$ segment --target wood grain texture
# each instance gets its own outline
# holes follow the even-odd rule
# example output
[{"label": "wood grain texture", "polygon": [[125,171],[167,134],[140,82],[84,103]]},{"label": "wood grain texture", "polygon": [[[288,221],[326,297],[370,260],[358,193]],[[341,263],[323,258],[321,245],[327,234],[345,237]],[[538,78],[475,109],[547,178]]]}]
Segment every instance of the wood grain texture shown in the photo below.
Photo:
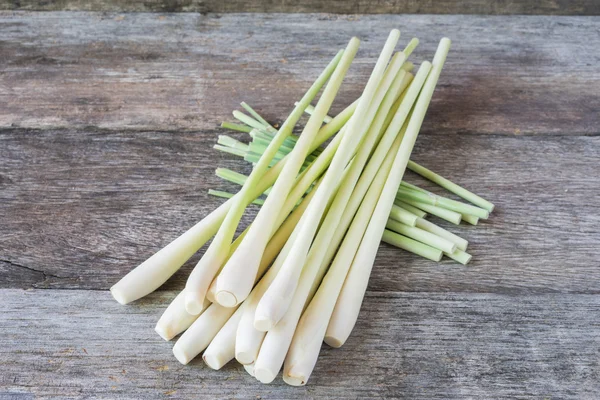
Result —
[{"label": "wood grain texture", "polygon": [[298,0],[293,2],[278,0],[238,0],[228,1],[206,0],[147,0],[142,2],[122,0],[60,0],[56,1],[36,0],[0,0],[0,9],[15,10],[56,11],[68,10],[73,11],[151,12],[166,12],[237,13],[243,12],[312,13],[318,12],[348,14],[404,14],[518,14],[541,15],[600,15],[600,6],[595,0],[545,0],[535,1],[519,0],[505,1],[483,0],[447,0],[427,1],[405,0],[329,0],[325,1],[315,0]]},{"label": "wood grain texture", "polygon": [[[220,131],[206,131],[193,133],[62,130],[29,131],[5,130],[0,132],[0,151],[2,184],[0,192],[0,213],[7,216],[0,255],[3,261],[0,282],[3,287],[70,288],[107,289],[128,271],[165,245],[220,204],[222,200],[206,195],[209,188],[237,189],[214,176],[214,167],[222,166],[248,172],[248,165],[235,157],[219,153],[211,147]],[[468,268],[448,261],[436,264],[385,245],[381,247],[371,282],[371,291],[432,291],[520,293],[541,292],[600,293],[600,271],[597,255],[600,239],[598,204],[590,200],[600,197],[600,184],[596,172],[600,159],[600,136],[546,136],[512,137],[504,136],[438,135],[426,130],[418,140],[413,159],[493,201],[498,206],[490,219],[476,226],[439,223],[470,241],[469,251],[475,257]],[[181,288],[197,256],[168,283],[167,288]],[[257,208],[251,208],[243,224],[249,223]],[[422,183],[412,175],[407,175],[407,180]],[[431,186],[426,186],[441,194],[445,193]]]},{"label": "wood grain texture", "polygon": [[600,296],[553,294],[517,297],[486,294],[446,294],[368,293],[357,326],[346,345],[339,349],[324,347],[308,386],[298,388],[285,385],[279,376],[273,384],[263,385],[254,380],[237,363],[230,363],[220,371],[212,371],[198,359],[186,366],[180,365],[171,354],[172,343],[165,342],[152,330],[156,320],[173,293],[164,292],[127,307],[119,306],[107,292],[44,290],[0,290],[0,356],[5,367],[0,381],[0,397],[20,393],[26,399],[28,394],[41,398],[160,399],[164,398],[231,399],[381,398],[392,399],[447,399],[451,398],[506,399],[548,398],[553,399],[594,399],[600,389]]},{"label": "wood grain texture", "polygon": [[0,53],[0,127],[51,128],[95,127],[109,129],[188,131],[213,129],[244,99],[273,119],[282,119],[339,48],[343,48],[353,34],[364,42],[333,110],[339,110],[359,96],[390,28],[402,28],[404,44],[414,35],[422,40],[413,57],[416,63],[431,58],[440,38],[449,35],[454,44],[424,128],[440,134],[460,132],[483,134],[597,134],[600,123],[600,90],[598,17],[548,17],[421,16],[417,15],[343,16],[316,14],[227,14],[223,15],[169,14],[41,13],[0,13]]}]

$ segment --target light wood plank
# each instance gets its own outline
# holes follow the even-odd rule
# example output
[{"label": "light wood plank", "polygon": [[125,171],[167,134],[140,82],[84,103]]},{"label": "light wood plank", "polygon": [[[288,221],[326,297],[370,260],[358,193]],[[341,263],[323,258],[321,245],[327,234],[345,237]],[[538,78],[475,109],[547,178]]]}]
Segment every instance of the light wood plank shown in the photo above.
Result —
[{"label": "light wood plank", "polygon": [[243,99],[273,119],[282,119],[339,48],[343,48],[352,35],[361,37],[363,44],[335,107],[337,111],[358,97],[390,28],[400,28],[403,33],[402,44],[415,35],[422,40],[413,58],[417,62],[431,58],[441,36],[452,37],[454,44],[424,128],[438,133],[549,134],[597,134],[599,124],[600,90],[598,18],[576,17],[551,18],[538,16],[526,17],[384,15],[368,16],[237,14],[213,15],[187,14],[119,14],[58,12],[52,13],[0,12],[0,28],[2,35],[0,69],[0,127],[48,128],[53,127],[96,127],[112,129],[193,130],[215,128]]},{"label": "light wood plank", "polygon": [[[0,133],[0,214],[4,215],[0,251],[0,283],[1,287],[74,288],[107,289],[125,274],[220,204],[222,200],[207,195],[208,188],[237,189],[214,176],[214,167],[223,166],[248,172],[248,164],[232,156],[221,154],[211,148],[219,131],[199,133],[123,132],[64,130],[28,131],[5,130]],[[600,293],[600,283],[597,250],[600,246],[600,219],[595,199],[600,196],[600,185],[596,169],[600,162],[600,137],[524,137],[437,135],[423,132],[412,158],[498,204],[490,219],[475,226],[467,225],[455,226],[433,219],[471,242],[468,250],[475,257],[467,267],[448,261],[437,264],[386,245],[381,246],[371,282],[371,289],[377,291],[449,291],[514,293],[557,292]],[[166,288],[181,288],[198,255],[167,284]],[[250,222],[257,208],[252,206],[241,226]],[[407,181],[422,183],[409,173]],[[426,185],[441,195],[445,192]]]},{"label": "light wood plank", "polygon": [[245,398],[279,399],[332,398],[347,399],[356,397],[423,399],[478,398],[536,398],[592,399],[598,392],[600,379],[600,296],[570,295],[513,296],[482,294],[412,294],[404,293],[368,294],[357,327],[346,345],[339,349],[329,349],[325,344],[313,375],[307,386],[298,388],[286,386],[279,377],[272,385],[262,385],[246,374],[239,365],[232,363],[220,371],[209,370],[199,359],[184,367],[172,357],[171,344],[160,339],[153,330],[154,323],[173,293],[161,293],[132,306],[120,306],[104,291],[0,290],[0,361],[4,367],[0,384],[0,396],[33,394],[37,397],[129,399],[190,398],[206,399]]},{"label": "light wood plank", "polygon": [[123,0],[61,0],[57,1],[29,0],[12,1],[8,0],[0,0],[0,9],[49,11],[72,10],[76,11],[167,12],[217,12],[221,13],[240,12],[260,12],[309,13],[320,12],[350,14],[376,14],[387,13],[398,14],[407,13],[430,14],[528,14],[561,15],[600,15],[598,3],[593,0],[545,0],[532,2],[525,0],[499,1],[487,0],[443,0],[424,2],[393,0],[376,0],[329,0],[325,1],[313,0],[299,0],[292,2],[272,0],[227,1],[207,0],[188,0],[184,1],[152,0],[141,2],[134,2]]}]

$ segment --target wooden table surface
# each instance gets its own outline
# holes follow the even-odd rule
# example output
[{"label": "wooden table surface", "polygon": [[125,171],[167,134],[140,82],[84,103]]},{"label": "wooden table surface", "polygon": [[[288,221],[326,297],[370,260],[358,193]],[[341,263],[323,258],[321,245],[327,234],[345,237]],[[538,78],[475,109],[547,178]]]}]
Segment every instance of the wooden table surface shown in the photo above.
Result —
[{"label": "wooden table surface", "polygon": [[[575,16],[386,15],[49,12],[2,11],[0,23],[0,399],[61,398],[149,399],[170,398],[386,398],[431,399],[468,398],[597,399],[600,395],[600,68],[600,17]],[[245,100],[273,121],[280,121],[332,56],[355,34],[364,42],[334,107],[337,112],[359,95],[390,28],[401,28],[403,44],[413,35],[422,39],[413,60],[431,59],[439,38],[449,35],[454,44],[412,158],[496,203],[492,217],[476,226],[445,226],[469,240],[473,261],[466,267],[446,260],[437,264],[382,244],[357,326],[344,348],[324,349],[307,387],[287,387],[279,378],[271,385],[259,384],[234,362],[215,372],[198,360],[182,367],[171,354],[172,345],[156,336],[153,324],[183,284],[197,255],[158,292],[127,306],[118,305],[106,290],[122,276],[221,203],[206,193],[208,188],[234,189],[213,176],[215,166],[247,170],[242,161],[213,151],[221,120],[231,120],[230,112]],[[595,3],[580,1],[590,13]],[[409,174],[408,181],[423,182]]]}]

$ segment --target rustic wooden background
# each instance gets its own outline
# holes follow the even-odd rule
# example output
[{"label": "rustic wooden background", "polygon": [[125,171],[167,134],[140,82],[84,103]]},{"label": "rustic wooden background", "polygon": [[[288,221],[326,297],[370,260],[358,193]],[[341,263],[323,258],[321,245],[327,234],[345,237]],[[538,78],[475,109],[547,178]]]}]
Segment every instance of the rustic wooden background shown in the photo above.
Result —
[{"label": "rustic wooden background", "polygon": [[[115,0],[45,2],[0,0],[0,40],[0,399],[62,398],[148,399],[171,398],[391,398],[424,399],[474,398],[597,399],[600,395],[600,220],[598,199],[600,195],[600,23],[599,10],[597,1],[494,2],[486,0],[427,2],[256,1],[151,1],[138,4]],[[415,35],[422,40],[413,60],[431,59],[440,36],[449,35],[455,42],[412,158],[492,200],[498,206],[491,219],[476,226],[449,227],[469,240],[474,262],[466,267],[447,261],[435,264],[382,244],[357,328],[343,349],[325,348],[307,387],[289,388],[279,380],[267,386],[258,383],[233,362],[217,373],[197,360],[183,367],[172,357],[171,346],[153,332],[155,321],[182,285],[197,256],[160,291],[130,306],[119,306],[106,291],[114,282],[221,202],[205,194],[208,188],[230,188],[212,175],[216,166],[246,169],[240,161],[212,150],[221,123],[243,99],[274,121],[282,119],[334,53],[354,34],[364,42],[334,108],[338,111],[358,96],[388,31],[395,26],[403,31],[403,43]],[[390,12],[529,14],[572,14],[580,16],[406,15],[355,15]],[[216,14],[225,11],[329,11],[343,14]],[[165,13],[161,11],[196,11],[200,13]],[[154,13],[127,13],[119,11],[158,11]]]}]

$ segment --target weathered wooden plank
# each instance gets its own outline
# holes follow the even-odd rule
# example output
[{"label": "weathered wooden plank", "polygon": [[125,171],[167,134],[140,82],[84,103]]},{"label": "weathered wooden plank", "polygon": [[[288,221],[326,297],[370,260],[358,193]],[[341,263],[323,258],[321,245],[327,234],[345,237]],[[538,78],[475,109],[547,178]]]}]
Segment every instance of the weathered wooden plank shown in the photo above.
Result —
[{"label": "weathered wooden plank", "polygon": [[273,118],[283,118],[336,51],[354,35],[363,39],[363,45],[335,106],[338,111],[359,95],[389,30],[399,26],[403,31],[403,42],[416,35],[422,40],[415,54],[415,61],[431,58],[439,39],[448,35],[455,42],[426,123],[426,129],[442,134],[461,132],[484,134],[598,134],[600,93],[598,17],[512,17],[408,15],[342,16],[318,14],[236,14],[214,15],[186,14],[120,14],[60,12],[50,13],[2,12],[0,16],[1,50],[0,69],[0,127],[50,128],[55,127],[96,127],[112,129],[179,130],[211,129],[230,116],[231,112],[243,99]]},{"label": "weathered wooden plank", "polygon": [[[218,131],[192,133],[61,130],[27,131],[19,130],[0,130],[0,211],[3,235],[0,244],[0,283],[1,287],[72,288],[107,289],[122,276],[216,207],[222,201],[206,194],[208,188],[237,189],[220,181],[213,173],[215,167],[224,166],[248,172],[248,166],[241,160],[212,150]],[[597,250],[600,245],[600,216],[595,199],[600,196],[600,182],[596,176],[600,159],[600,137],[529,136],[525,137],[449,135],[434,135],[427,129],[418,140],[413,159],[482,195],[498,205],[491,219],[476,226],[440,224],[468,239],[474,259],[468,268],[448,261],[437,264],[385,245],[381,247],[370,286],[373,291],[538,292],[600,293],[600,273]],[[181,288],[197,256],[165,287]],[[250,222],[256,209],[252,208],[243,224]],[[408,181],[422,182],[409,174]]]},{"label": "weathered wooden plank", "polygon": [[593,399],[600,390],[600,295],[551,294],[535,296],[515,296],[482,294],[368,293],[357,326],[346,345],[339,349],[324,348],[308,386],[297,388],[286,386],[279,377],[272,385],[262,385],[246,374],[238,364],[232,363],[220,371],[209,370],[199,359],[183,367],[172,356],[170,343],[163,342],[153,330],[155,321],[173,294],[164,292],[131,306],[121,307],[105,292],[94,291],[0,290],[0,362],[4,366],[0,378],[0,397],[19,393],[26,399],[28,394],[37,397],[129,399],[188,398],[210,399],[223,398],[301,399],[310,398],[377,398],[444,399],[464,398],[525,399],[534,398]]},{"label": "weathered wooden plank", "polygon": [[503,1],[483,0],[448,0],[420,2],[416,1],[388,0],[351,0],[330,0],[326,1],[304,0],[289,2],[278,0],[223,1],[209,0],[188,0],[182,1],[160,0],[152,0],[141,2],[134,2],[123,0],[61,0],[57,1],[31,0],[0,0],[0,9],[17,10],[57,11],[65,10],[86,11],[145,12],[200,12],[205,13],[214,12],[221,13],[252,12],[311,13],[320,12],[350,14],[380,14],[384,13],[401,14],[407,13],[428,14],[503,14],[596,15],[600,14],[600,6],[593,0],[546,0],[533,2],[524,0]]}]

